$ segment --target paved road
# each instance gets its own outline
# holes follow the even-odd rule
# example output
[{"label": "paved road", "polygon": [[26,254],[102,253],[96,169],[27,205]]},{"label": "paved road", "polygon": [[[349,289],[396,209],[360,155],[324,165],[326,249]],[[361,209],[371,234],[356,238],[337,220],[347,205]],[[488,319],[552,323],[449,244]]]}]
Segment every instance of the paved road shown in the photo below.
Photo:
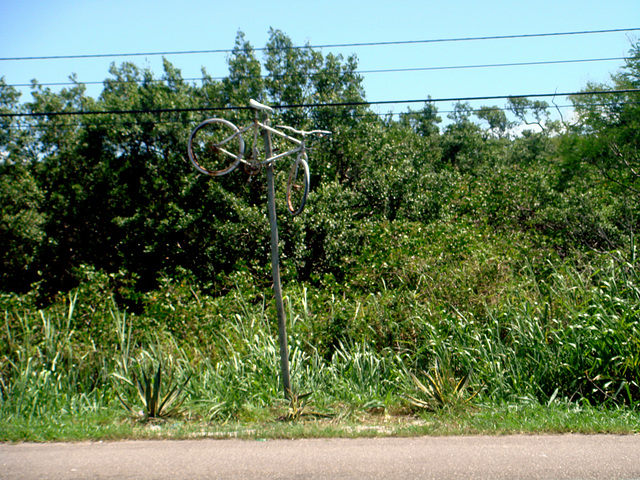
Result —
[{"label": "paved road", "polygon": [[205,479],[509,479],[640,479],[640,436],[586,435],[551,435],[547,436],[483,436],[355,439],[277,440],[261,441],[249,440],[130,441],[97,443],[0,444],[0,478],[4,480],[25,479]]}]

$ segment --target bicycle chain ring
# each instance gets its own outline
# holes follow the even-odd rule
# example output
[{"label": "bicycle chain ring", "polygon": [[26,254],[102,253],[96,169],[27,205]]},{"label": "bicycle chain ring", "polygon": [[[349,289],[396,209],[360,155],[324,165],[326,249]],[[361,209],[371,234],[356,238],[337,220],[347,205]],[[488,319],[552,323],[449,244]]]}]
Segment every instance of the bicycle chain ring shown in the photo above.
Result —
[{"label": "bicycle chain ring", "polygon": [[262,169],[262,164],[257,160],[258,156],[258,151],[254,148],[252,152],[251,158],[244,164],[244,169],[247,174],[251,176],[254,176],[260,173]]},{"label": "bicycle chain ring", "polygon": [[260,173],[262,169],[262,165],[258,162],[254,160],[250,160],[250,161],[244,164],[244,170],[248,175],[253,176],[254,176]]}]

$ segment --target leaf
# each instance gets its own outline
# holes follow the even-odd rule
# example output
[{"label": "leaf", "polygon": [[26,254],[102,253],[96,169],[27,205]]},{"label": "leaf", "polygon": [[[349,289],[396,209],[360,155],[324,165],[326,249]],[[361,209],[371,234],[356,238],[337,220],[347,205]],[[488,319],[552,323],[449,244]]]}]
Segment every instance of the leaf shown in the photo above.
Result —
[{"label": "leaf", "polygon": [[[164,410],[169,408],[174,401],[180,396],[186,387],[187,384],[191,378],[192,374],[189,374],[184,382],[175,386],[164,398],[159,408],[159,412],[160,416],[168,415],[169,412],[164,413]],[[184,402],[182,401],[169,411],[174,411]]]},{"label": "leaf", "polygon": [[151,405],[149,411],[152,417],[158,416],[159,412],[159,402],[160,390],[162,374],[162,366],[163,365],[159,364],[154,380],[151,395]]},{"label": "leaf", "polygon": [[119,380],[124,382],[133,387],[135,387],[135,386],[133,382],[127,378],[117,373],[111,373],[111,376],[118,379]]}]

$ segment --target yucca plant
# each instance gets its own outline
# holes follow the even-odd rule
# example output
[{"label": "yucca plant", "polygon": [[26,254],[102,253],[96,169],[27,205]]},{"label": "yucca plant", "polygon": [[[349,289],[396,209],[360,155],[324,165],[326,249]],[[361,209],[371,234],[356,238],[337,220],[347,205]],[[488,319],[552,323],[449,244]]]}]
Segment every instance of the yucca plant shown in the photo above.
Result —
[{"label": "yucca plant", "polygon": [[286,421],[294,421],[299,420],[302,416],[309,415],[305,410],[310,405],[311,401],[309,397],[311,396],[313,392],[309,392],[298,395],[287,388],[286,397],[288,401],[288,409],[287,413],[279,418],[279,420]]},{"label": "yucca plant", "polygon": [[456,379],[450,369],[442,366],[437,361],[431,373],[424,373],[425,382],[421,381],[413,372],[408,372],[414,387],[414,391],[412,395],[405,395],[405,397],[411,404],[420,409],[430,411],[435,411],[447,408],[458,408],[467,405],[479,392],[479,390],[470,394],[468,393],[467,389],[471,373],[470,371],[460,379]]},{"label": "yucca plant", "polygon": [[[191,377],[190,373],[183,382],[173,384],[173,372],[170,376],[165,387],[162,382],[163,374],[162,364],[158,363],[157,371],[152,365],[147,370],[139,364],[137,371],[132,371],[132,380],[117,373],[112,373],[113,377],[136,389],[143,406],[142,415],[144,420],[164,419],[176,415],[185,399],[182,395]],[[128,412],[133,415],[138,415],[139,411],[125,401],[120,393],[116,390],[117,397]],[[166,393],[160,393],[164,389]]]},{"label": "yucca plant", "polygon": [[288,389],[287,388],[286,395],[288,403],[288,410],[286,414],[277,419],[281,421],[296,421],[304,417],[316,417],[330,418],[334,415],[313,411],[309,411],[308,408],[312,403],[310,397],[314,392],[309,392],[302,394],[297,394]]}]

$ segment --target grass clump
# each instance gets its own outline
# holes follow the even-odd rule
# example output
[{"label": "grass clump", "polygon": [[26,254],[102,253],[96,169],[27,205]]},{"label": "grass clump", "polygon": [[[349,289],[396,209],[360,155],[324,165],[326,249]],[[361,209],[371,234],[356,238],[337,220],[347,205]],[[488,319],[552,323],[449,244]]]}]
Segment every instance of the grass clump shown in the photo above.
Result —
[{"label": "grass clump", "polygon": [[470,372],[458,379],[453,374],[450,368],[443,366],[440,362],[436,362],[435,366],[431,369],[430,373],[424,373],[424,380],[420,380],[415,374],[408,372],[414,387],[412,394],[406,394],[406,397],[413,406],[423,410],[432,411],[437,411],[442,409],[459,410],[463,409],[468,406],[473,399],[479,392],[478,390],[472,393],[468,393],[468,385],[471,374]]}]

